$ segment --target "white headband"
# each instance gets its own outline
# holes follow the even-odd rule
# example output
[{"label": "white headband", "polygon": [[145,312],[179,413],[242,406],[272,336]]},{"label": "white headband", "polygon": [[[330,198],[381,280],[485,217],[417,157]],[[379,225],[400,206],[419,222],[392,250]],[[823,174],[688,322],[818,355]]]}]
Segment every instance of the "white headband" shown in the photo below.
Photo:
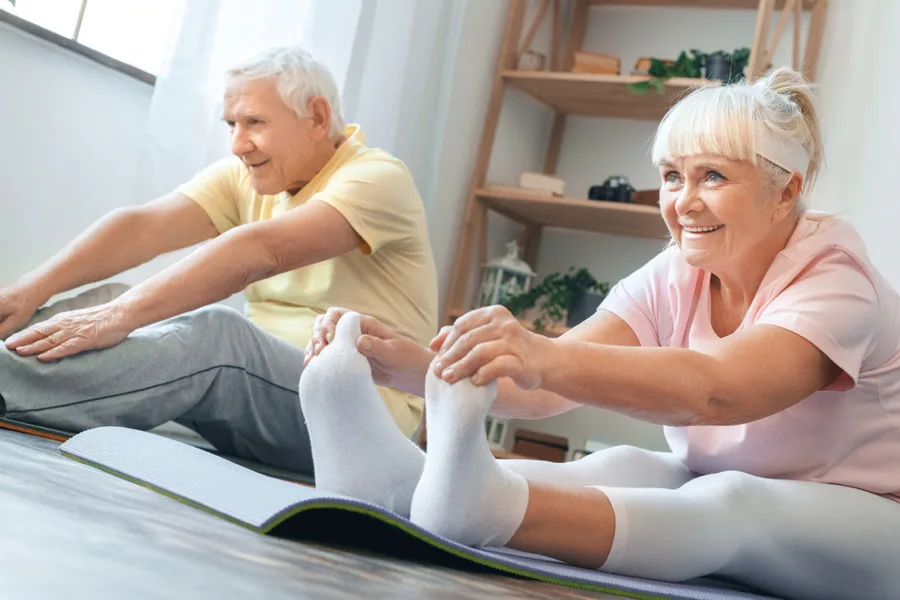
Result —
[{"label": "white headband", "polygon": [[792,140],[776,134],[760,123],[756,129],[756,148],[757,154],[789,172],[799,172],[805,181],[810,161],[809,154],[800,144]]}]

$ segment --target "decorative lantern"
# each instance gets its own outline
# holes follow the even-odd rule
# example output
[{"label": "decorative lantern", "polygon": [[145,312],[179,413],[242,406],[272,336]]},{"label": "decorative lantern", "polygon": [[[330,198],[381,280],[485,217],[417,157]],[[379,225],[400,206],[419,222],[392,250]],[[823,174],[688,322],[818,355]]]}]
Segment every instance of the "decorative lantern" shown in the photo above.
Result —
[{"label": "decorative lantern", "polygon": [[485,420],[485,428],[488,441],[490,448],[496,450],[506,450],[507,435],[510,421],[498,418],[488,414]]},{"label": "decorative lantern", "polygon": [[500,258],[493,259],[484,266],[479,302],[479,306],[487,306],[506,303],[504,302],[511,297],[529,291],[535,276],[529,265],[519,257],[521,250],[515,240],[506,244],[507,254]]}]

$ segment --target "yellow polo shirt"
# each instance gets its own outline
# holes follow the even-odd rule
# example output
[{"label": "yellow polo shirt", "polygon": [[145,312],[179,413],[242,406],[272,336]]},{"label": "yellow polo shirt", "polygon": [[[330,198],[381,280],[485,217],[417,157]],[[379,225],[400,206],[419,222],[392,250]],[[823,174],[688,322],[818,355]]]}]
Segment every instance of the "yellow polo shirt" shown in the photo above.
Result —
[{"label": "yellow polo shirt", "polygon": [[[234,156],[215,162],[176,190],[199,204],[207,213],[220,233],[241,225],[279,217],[287,211],[315,199],[326,203],[341,213],[363,240],[361,247],[344,255],[253,283],[245,291],[247,317],[261,328],[302,348],[309,342],[315,318],[332,306],[342,306],[377,318],[395,331],[425,345],[437,331],[437,277],[427,229],[424,207],[407,166],[383,150],[366,147],[361,127],[349,125],[345,141],[318,175],[296,194],[261,195],[252,190],[246,166]],[[421,420],[424,400],[389,388],[379,388],[383,398],[403,433],[411,435]]]}]

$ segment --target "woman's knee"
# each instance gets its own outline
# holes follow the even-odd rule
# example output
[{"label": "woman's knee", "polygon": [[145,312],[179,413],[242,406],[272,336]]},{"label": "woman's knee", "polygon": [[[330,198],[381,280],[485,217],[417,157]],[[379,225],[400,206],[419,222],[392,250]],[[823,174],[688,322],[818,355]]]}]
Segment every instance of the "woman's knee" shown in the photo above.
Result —
[{"label": "woman's knee", "polygon": [[738,514],[745,516],[767,504],[764,497],[767,493],[765,484],[766,480],[740,471],[733,470],[704,475],[697,477],[683,486],[680,491],[685,494],[693,497],[699,502],[706,504],[711,514],[717,511],[732,514]]}]

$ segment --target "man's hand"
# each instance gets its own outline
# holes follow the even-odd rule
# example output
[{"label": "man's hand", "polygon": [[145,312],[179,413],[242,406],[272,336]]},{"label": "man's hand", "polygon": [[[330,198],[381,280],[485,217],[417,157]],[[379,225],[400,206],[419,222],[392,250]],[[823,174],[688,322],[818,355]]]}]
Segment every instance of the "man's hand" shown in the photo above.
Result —
[{"label": "man's hand", "polygon": [[129,321],[123,305],[114,302],[79,310],[61,313],[46,321],[38,323],[6,340],[6,347],[23,356],[37,356],[37,360],[48,361],[62,358],[86,351],[106,348],[122,343],[135,328]]},{"label": "man's hand", "polygon": [[[414,341],[396,333],[373,317],[361,315],[361,335],[357,341],[357,350],[368,359],[375,383],[381,386],[393,388],[422,397],[424,396],[424,381],[426,372],[434,354]],[[306,349],[305,365],[310,363],[333,339],[336,324],[342,315],[350,311],[344,308],[332,307],[316,319],[312,337]]]},{"label": "man's hand", "polygon": [[11,286],[0,289],[0,340],[4,340],[17,331],[28,322],[42,304],[42,299],[24,287]]}]

